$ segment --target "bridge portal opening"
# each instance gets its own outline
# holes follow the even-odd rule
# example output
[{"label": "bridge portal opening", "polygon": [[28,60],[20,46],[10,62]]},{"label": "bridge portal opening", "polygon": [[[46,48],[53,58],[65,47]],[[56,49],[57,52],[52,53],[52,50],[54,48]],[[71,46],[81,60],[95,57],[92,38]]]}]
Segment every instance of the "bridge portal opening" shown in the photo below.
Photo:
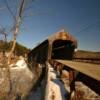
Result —
[{"label": "bridge portal opening", "polygon": [[52,59],[61,59],[66,60],[64,59],[71,60],[73,57],[75,46],[74,46],[72,41],[66,40],[57,40],[53,42],[52,49]]}]

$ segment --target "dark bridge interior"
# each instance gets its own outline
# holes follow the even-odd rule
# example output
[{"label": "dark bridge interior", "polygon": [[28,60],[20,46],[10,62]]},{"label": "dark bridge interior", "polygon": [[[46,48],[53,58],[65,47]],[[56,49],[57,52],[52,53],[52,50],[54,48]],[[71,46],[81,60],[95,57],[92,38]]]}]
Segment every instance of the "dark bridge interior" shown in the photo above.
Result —
[{"label": "dark bridge interior", "polygon": [[71,60],[73,57],[74,50],[75,48],[72,43],[71,41],[65,40],[58,40],[54,41],[54,42],[52,46],[52,59],[66,59]]}]

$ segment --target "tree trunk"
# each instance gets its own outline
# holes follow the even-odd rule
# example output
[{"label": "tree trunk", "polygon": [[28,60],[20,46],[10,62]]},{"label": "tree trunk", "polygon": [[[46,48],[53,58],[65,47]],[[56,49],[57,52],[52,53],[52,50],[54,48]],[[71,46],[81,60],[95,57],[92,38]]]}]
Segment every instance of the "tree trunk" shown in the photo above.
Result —
[{"label": "tree trunk", "polygon": [[13,44],[8,57],[8,66],[11,62],[11,57],[14,51],[16,44],[16,37],[19,31],[20,23],[22,19],[22,15],[24,10],[25,2],[25,0],[22,0],[19,10],[18,20],[17,18],[15,28],[13,35]]},{"label": "tree trunk", "polygon": [[8,58],[8,66],[11,62],[11,58],[15,48],[16,44],[16,37],[19,30],[19,22],[18,22],[15,29],[13,37],[13,41],[11,42],[13,42],[12,47],[9,53]]}]

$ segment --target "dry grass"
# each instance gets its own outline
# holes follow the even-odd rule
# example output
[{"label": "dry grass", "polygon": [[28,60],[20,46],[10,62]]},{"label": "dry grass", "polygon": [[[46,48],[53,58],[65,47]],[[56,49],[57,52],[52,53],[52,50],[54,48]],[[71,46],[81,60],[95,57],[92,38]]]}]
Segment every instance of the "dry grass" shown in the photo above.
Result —
[{"label": "dry grass", "polygon": [[74,57],[77,58],[91,58],[100,59],[100,52],[94,52],[88,51],[78,50],[77,52],[76,50]]}]

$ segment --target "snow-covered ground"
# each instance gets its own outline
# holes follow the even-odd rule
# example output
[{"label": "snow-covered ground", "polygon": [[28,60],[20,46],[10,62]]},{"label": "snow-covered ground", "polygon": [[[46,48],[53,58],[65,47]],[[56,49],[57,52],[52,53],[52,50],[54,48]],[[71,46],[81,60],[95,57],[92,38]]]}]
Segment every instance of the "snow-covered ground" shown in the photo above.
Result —
[{"label": "snow-covered ground", "polygon": [[[20,95],[20,94],[27,95],[29,93],[29,95],[27,100],[41,100],[41,98],[43,95],[43,86],[46,85],[45,100],[66,100],[68,99],[64,96],[66,96],[67,90],[71,90],[69,88],[69,83],[67,78],[63,84],[62,82],[58,76],[57,72],[51,67],[52,66],[48,64],[48,71],[47,84],[43,84],[43,79],[42,82],[41,86],[37,87],[36,91],[28,92],[30,91],[32,87],[34,82],[32,81],[36,81],[34,77],[37,76],[31,71],[30,71],[27,65],[23,59],[20,59],[15,65],[11,65],[10,68],[10,78],[12,86],[12,92],[15,96],[15,94]],[[2,98],[7,95],[10,90],[10,85],[8,75],[6,68],[0,68],[0,100],[4,100]],[[77,82],[76,85],[76,90],[78,93],[78,97],[81,98],[90,98],[87,100],[100,100],[100,96],[99,96],[93,92],[88,87],[84,86],[81,82]],[[67,76],[65,77],[68,77],[68,73],[65,71],[63,71],[63,74]],[[78,99],[76,100],[80,100],[82,99]],[[65,87],[64,85],[65,82]],[[8,99],[11,100],[13,99]],[[66,86],[66,90],[65,88]]]},{"label": "snow-covered ground", "polygon": [[63,84],[58,77],[56,70],[55,72],[54,69],[52,67],[51,68],[49,64],[48,76],[48,80],[47,78],[48,82],[47,80],[46,93],[45,100],[66,100],[65,96],[67,92]]},{"label": "snow-covered ground", "polygon": [[[22,59],[20,60],[15,64],[11,66],[10,67],[8,72],[7,68],[0,68],[0,100],[4,100],[1,98],[7,97],[9,92],[10,92],[10,95],[13,95],[9,97],[12,97],[8,100],[11,100],[17,96],[15,95],[19,95],[23,97],[27,95],[32,87],[33,85],[34,78],[34,74],[30,71],[25,61],[23,60],[25,59]],[[11,90],[10,88],[11,86]]]}]

